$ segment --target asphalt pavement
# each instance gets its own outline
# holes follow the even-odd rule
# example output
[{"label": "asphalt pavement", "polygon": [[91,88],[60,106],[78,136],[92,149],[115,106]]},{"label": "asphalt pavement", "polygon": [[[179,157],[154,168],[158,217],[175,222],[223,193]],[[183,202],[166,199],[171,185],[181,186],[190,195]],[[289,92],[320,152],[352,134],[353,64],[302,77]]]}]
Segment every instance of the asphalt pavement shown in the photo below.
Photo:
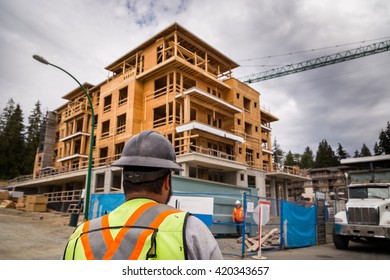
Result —
[{"label": "asphalt pavement", "polygon": [[[261,255],[264,259],[273,260],[390,260],[390,242],[379,242],[375,244],[370,244],[351,242],[347,250],[339,250],[334,247],[333,243],[329,243],[324,245],[314,246],[299,248],[280,249],[262,250]],[[253,256],[258,256],[258,253],[245,253],[247,254],[245,258],[243,258],[239,255],[241,251],[237,251],[233,254],[227,253],[224,254],[225,259],[253,259]]]}]

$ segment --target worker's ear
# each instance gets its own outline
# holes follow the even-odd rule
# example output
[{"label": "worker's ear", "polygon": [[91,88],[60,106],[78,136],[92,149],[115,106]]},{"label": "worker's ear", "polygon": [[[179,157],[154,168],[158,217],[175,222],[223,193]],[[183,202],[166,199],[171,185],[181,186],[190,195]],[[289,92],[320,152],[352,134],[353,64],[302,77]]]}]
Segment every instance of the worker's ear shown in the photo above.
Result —
[{"label": "worker's ear", "polygon": [[171,188],[170,183],[170,174],[168,174],[165,178],[163,185],[163,187],[165,190],[169,190],[170,186]]}]

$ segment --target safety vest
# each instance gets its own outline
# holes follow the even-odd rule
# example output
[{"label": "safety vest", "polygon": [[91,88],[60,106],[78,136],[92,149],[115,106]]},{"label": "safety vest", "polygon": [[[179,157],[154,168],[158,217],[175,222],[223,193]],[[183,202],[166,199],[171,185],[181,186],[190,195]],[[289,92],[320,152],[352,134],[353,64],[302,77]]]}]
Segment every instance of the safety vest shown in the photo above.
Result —
[{"label": "safety vest", "polygon": [[186,247],[184,234],[186,221],[189,213],[178,210],[165,204],[161,204],[149,199],[134,199],[126,202],[110,213],[97,219],[90,220],[79,226],[72,235],[69,240],[64,255],[64,259],[100,260],[109,259],[118,259],[145,260],[149,259],[162,260],[182,260],[187,259]]},{"label": "safety vest", "polygon": [[234,207],[232,215],[234,221],[238,222],[242,222],[243,220],[243,208],[242,206],[238,208],[236,207]]}]

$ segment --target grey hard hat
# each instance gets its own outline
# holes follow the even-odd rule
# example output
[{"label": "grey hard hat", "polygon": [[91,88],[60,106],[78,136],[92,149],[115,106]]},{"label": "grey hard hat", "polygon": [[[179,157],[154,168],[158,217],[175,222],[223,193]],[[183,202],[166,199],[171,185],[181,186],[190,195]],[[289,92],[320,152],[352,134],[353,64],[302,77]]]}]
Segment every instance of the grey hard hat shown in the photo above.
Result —
[{"label": "grey hard hat", "polygon": [[125,145],[120,158],[111,165],[120,167],[129,166],[152,167],[157,168],[168,169],[180,171],[184,169],[180,165],[176,163],[176,157],[174,149],[170,141],[158,132],[151,130],[145,130],[131,138]]}]

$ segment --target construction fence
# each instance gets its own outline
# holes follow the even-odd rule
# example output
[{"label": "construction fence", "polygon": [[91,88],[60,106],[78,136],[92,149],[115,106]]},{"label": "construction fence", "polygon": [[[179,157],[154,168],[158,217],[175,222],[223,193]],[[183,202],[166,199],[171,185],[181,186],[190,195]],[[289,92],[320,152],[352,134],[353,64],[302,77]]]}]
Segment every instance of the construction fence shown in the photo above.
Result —
[{"label": "construction fence", "polygon": [[[210,229],[219,242],[229,242],[229,246],[223,246],[223,254],[228,255],[234,255],[240,257],[258,255],[267,250],[274,250],[317,245],[321,239],[321,229],[326,223],[325,215],[326,208],[318,207],[318,203],[312,203],[308,204],[304,202],[293,203],[288,201],[259,197],[254,194],[257,190],[245,188],[245,190],[237,188],[232,191],[226,192],[202,192],[174,191],[169,204],[176,208],[191,212],[195,216],[202,220]],[[90,218],[98,217],[110,212],[125,201],[122,193],[117,194],[92,194],[91,202]],[[232,221],[232,213],[236,200],[240,200],[244,208],[245,218],[242,223],[238,225]],[[242,228],[240,236],[237,233],[237,226]],[[319,208],[323,213],[317,213]]]}]

